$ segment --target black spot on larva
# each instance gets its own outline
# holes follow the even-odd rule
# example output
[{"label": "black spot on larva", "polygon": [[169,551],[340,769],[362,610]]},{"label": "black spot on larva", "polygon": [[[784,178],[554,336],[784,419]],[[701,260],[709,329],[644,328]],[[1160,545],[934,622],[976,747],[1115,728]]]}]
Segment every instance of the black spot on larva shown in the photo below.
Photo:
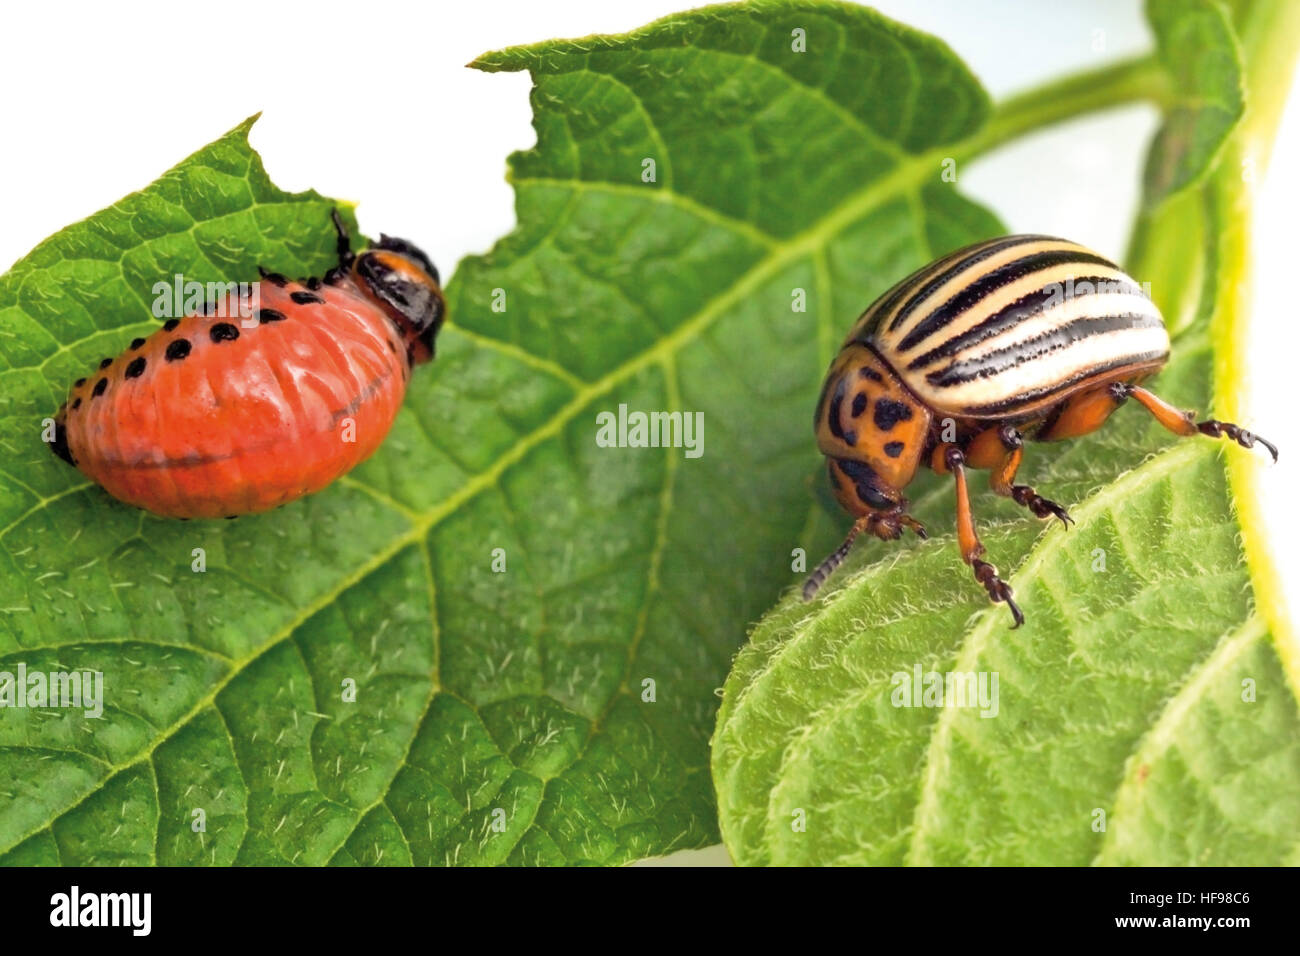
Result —
[{"label": "black spot on larva", "polygon": [[84,385],[87,379],[84,378],[78,378],[74,383],[74,388],[78,388]]},{"label": "black spot on larva", "polygon": [[163,330],[170,332],[177,328],[180,323],[179,319],[169,319],[162,326]]},{"label": "black spot on larva", "polygon": [[911,419],[913,414],[912,409],[904,403],[886,398],[877,399],[873,416],[873,420],[876,427],[883,431],[888,431],[900,421],[905,421]]},{"label": "black spot on larva", "polygon": [[80,407],[82,403],[82,399],[78,396],[72,403],[71,409],[75,411]]},{"label": "black spot on larva", "polygon": [[260,309],[255,312],[255,316],[260,323],[283,321],[286,317],[283,313],[273,309]]},{"label": "black spot on larva", "polygon": [[283,274],[271,272],[267,272],[259,266],[259,272],[262,278],[276,286],[282,288],[287,284],[288,280]]},{"label": "black spot on larva", "polygon": [[177,361],[185,358],[191,353],[191,343],[186,339],[181,339],[173,340],[167,347],[165,354],[165,358],[169,361]]},{"label": "black spot on larva", "polygon": [[137,350],[145,344],[146,339],[142,338],[134,338],[130,344],[129,348],[132,350]]},{"label": "black spot on larva", "polygon": [[215,343],[237,340],[239,336],[239,331],[237,327],[230,323],[223,322],[214,324],[209,331],[210,338]]},{"label": "black spot on larva", "polygon": [[76,465],[67,443],[66,427],[61,423],[57,423],[55,429],[54,441],[50,443],[51,450],[54,454],[69,464]]},{"label": "black spot on larva", "polygon": [[872,368],[865,366],[861,366],[859,369],[859,375],[861,378],[878,382],[882,381],[881,375]]},{"label": "black spot on larva", "polygon": [[325,300],[312,292],[308,291],[296,291],[290,294],[291,300],[297,304],[303,305],[308,304],[323,304]]},{"label": "black spot on larva", "polygon": [[97,397],[103,394],[107,387],[108,383],[107,378],[102,378],[97,381],[92,391],[92,397]]},{"label": "black spot on larva", "polygon": [[146,367],[146,361],[144,357],[136,357],[127,367],[125,371],[125,377],[129,379],[138,377],[143,374]]},{"label": "black spot on larva", "polygon": [[112,363],[112,358],[103,358],[99,364],[99,369],[102,370],[108,368]]},{"label": "black spot on larva", "polygon": [[860,417],[865,410],[868,402],[867,397],[865,393],[860,392],[854,396],[851,408],[851,416],[854,418]]},{"label": "black spot on larva", "polygon": [[904,442],[894,441],[886,443],[883,447],[884,453],[889,457],[894,458],[898,458],[904,449]]},{"label": "black spot on larva", "polygon": [[306,284],[308,288],[314,291],[319,290],[322,286],[322,280],[316,277],[312,277],[307,280]]}]

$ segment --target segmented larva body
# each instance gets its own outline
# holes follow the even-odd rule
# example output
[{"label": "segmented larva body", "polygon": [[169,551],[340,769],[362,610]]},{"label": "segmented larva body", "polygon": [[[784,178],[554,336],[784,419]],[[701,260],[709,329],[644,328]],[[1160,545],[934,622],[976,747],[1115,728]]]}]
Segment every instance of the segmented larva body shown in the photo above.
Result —
[{"label": "segmented larva body", "polygon": [[323,278],[297,282],[264,271],[254,302],[237,291],[208,306],[202,314],[168,320],[152,335],[134,340],[120,356],[104,359],[94,373],[77,381],[56,417],[54,451],[118,499],[169,518],[220,518],[264,511],[322,489],[371,455],[388,434],[403,400],[413,366],[432,357],[434,337],[443,317],[443,301],[436,270],[420,250],[402,240],[384,238],[374,247],[354,256],[338,222],[340,263]]},{"label": "segmented larva body", "polygon": [[403,399],[410,371],[407,350],[394,323],[352,289],[325,287],[314,293],[293,283],[281,288],[263,281],[260,307],[246,325],[238,318],[237,302],[220,303],[225,319],[196,316],[167,322],[158,332],[138,341],[71,390],[66,408],[67,448],[77,467],[117,499],[167,516],[218,517],[263,511],[321,489],[373,453],[388,432]]}]

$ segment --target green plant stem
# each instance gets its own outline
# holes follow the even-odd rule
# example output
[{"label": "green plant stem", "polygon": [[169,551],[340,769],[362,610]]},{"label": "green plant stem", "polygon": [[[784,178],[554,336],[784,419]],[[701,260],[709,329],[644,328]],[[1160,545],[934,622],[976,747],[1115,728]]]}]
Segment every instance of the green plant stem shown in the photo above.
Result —
[{"label": "green plant stem", "polygon": [[989,122],[978,132],[952,151],[957,158],[972,158],[1031,132],[1093,112],[1142,101],[1160,105],[1166,101],[1169,90],[1167,76],[1153,57],[1146,56],[1081,73],[1052,82],[1006,99],[996,106]]},{"label": "green plant stem", "polygon": [[[1214,364],[1215,409],[1226,420],[1240,420],[1243,412],[1250,307],[1251,220],[1255,186],[1266,170],[1300,48],[1300,4],[1290,0],[1259,0],[1237,4],[1233,12],[1246,66],[1246,111],[1208,185],[1208,200],[1221,227],[1217,257],[1225,293],[1212,320],[1212,335],[1219,344]],[[1267,546],[1266,519],[1260,504],[1257,483],[1261,462],[1256,455],[1233,455],[1228,458],[1229,479],[1241,518],[1243,546],[1260,609],[1270,627],[1281,660],[1293,690],[1300,696],[1300,651],[1283,588]]]}]

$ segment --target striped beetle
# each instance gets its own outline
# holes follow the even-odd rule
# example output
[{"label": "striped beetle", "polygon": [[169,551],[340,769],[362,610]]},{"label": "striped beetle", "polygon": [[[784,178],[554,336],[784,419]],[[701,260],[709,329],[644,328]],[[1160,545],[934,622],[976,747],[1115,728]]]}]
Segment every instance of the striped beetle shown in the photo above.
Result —
[{"label": "striped beetle", "polygon": [[1077,244],[1045,236],[1023,235],[991,239],[953,252],[905,278],[873,303],[854,325],[827,374],[814,419],[819,449],[825,456],[836,500],[856,519],[843,544],[820,564],[804,584],[803,598],[810,601],[864,530],[884,540],[897,540],[905,527],[926,538],[924,527],[908,514],[903,493],[921,463],[955,478],[958,541],[963,558],[994,602],[1006,602],[1018,627],[1025,621],[1009,587],[987,561],[972,518],[965,468],[991,469],[991,488],[1044,519],[1056,516],[1067,526],[1072,520],[1063,507],[1014,481],[1023,453],[1023,442],[1068,439],[1094,432],[1129,398],[1135,398],[1164,427],[1180,436],[1226,437],[1249,449],[1259,442],[1277,459],[1276,446],[1234,424],[1214,420],[1198,421],[1136,384],[1161,369],[1169,355],[1169,338],[1159,311],[1136,283],[1113,263]]}]

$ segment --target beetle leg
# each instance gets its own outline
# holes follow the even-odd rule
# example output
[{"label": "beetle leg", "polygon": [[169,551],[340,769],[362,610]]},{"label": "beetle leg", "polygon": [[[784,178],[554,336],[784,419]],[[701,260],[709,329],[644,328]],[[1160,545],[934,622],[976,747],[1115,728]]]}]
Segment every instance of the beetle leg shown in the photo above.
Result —
[{"label": "beetle leg", "polygon": [[943,460],[947,470],[953,474],[956,485],[958,540],[963,559],[972,568],[975,578],[984,586],[992,602],[1006,602],[1014,618],[1013,630],[1024,624],[1024,616],[1014,600],[1012,588],[999,578],[996,567],[981,559],[985,549],[978,537],[971,510],[965,468],[965,458],[960,449],[950,444],[945,450]]},{"label": "beetle leg", "polygon": [[1073,521],[1064,507],[1039,495],[1030,486],[1012,484],[1022,460],[1023,452],[1023,437],[1017,429],[1009,425],[1002,425],[997,430],[997,437],[1005,450],[1003,458],[991,473],[991,488],[999,496],[1009,497],[1041,519],[1056,516],[1067,528]]},{"label": "beetle leg", "polygon": [[1275,463],[1278,458],[1278,449],[1269,441],[1235,424],[1211,419],[1197,423],[1195,413],[1181,411],[1144,388],[1121,383],[1113,383],[1109,388],[1111,395],[1120,403],[1131,396],[1144,406],[1163,427],[1180,436],[1190,436],[1201,434],[1215,438],[1226,436],[1245,448],[1253,448],[1257,442],[1264,446],[1270,453]]}]

